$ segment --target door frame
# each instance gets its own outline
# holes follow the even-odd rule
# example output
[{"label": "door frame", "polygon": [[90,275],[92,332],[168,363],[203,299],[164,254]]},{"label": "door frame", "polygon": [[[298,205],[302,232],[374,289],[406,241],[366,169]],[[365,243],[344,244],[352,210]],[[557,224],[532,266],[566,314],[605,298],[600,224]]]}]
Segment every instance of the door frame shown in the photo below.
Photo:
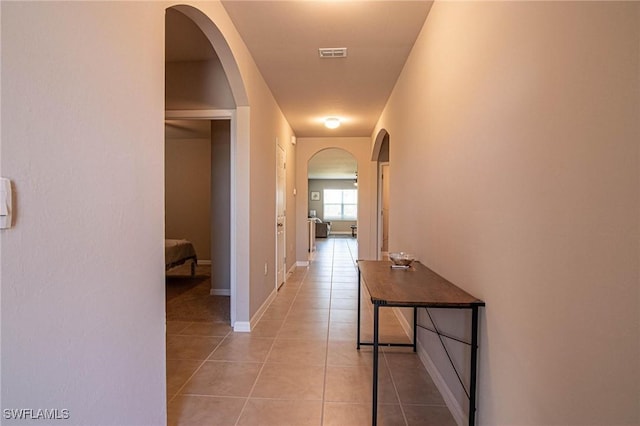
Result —
[{"label": "door frame", "polygon": [[281,146],[278,138],[276,136],[275,145],[275,165],[276,171],[275,180],[276,178],[275,186],[276,190],[275,217],[275,275],[275,291],[279,289],[281,283],[279,282],[278,275],[279,260],[278,257],[278,208],[278,183],[279,155],[278,150],[282,150],[284,154],[284,165],[283,169],[284,173],[284,187],[282,192],[284,208],[283,215],[284,220],[282,225],[283,229],[284,258],[283,259],[284,264],[283,269],[283,278],[282,285],[286,282],[287,275],[286,262],[286,256],[287,252],[286,248],[287,234],[286,236],[287,213],[286,207],[287,203],[286,196],[286,174],[287,152],[286,147]]},{"label": "door frame", "polygon": [[237,175],[238,173],[236,164],[237,160],[237,155],[236,142],[237,136],[236,127],[237,123],[236,116],[236,110],[228,109],[211,109],[207,110],[165,110],[165,120],[177,120],[181,119],[186,120],[230,120],[230,168],[231,172],[230,181],[230,288],[230,325],[234,326],[237,314],[237,262],[238,258],[237,254],[238,250],[237,233],[237,209],[236,188],[238,179]]},{"label": "door frame", "polygon": [[377,172],[378,176],[377,181],[377,210],[376,214],[377,228],[376,255],[378,260],[382,260],[382,252],[384,233],[384,229],[383,224],[384,220],[382,216],[383,204],[383,176],[382,171],[384,166],[389,167],[391,162],[378,162]]}]

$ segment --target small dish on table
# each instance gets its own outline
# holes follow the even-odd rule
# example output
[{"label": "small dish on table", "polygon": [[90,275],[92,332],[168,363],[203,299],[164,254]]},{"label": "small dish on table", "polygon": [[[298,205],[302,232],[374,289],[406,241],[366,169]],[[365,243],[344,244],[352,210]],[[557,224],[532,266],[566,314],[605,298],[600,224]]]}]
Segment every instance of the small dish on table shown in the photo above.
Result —
[{"label": "small dish on table", "polygon": [[389,252],[388,256],[392,263],[391,267],[395,269],[407,269],[411,267],[411,265],[415,259],[415,256],[409,253],[403,252]]}]

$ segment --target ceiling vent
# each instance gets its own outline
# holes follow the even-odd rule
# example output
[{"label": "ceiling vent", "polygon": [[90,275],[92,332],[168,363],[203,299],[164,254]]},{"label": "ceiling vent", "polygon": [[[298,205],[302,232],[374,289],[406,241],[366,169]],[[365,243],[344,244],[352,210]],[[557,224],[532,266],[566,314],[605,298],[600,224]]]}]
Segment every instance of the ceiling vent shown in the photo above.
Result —
[{"label": "ceiling vent", "polygon": [[320,58],[343,58],[347,56],[347,49],[348,48],[345,47],[341,48],[319,48],[319,54]]}]

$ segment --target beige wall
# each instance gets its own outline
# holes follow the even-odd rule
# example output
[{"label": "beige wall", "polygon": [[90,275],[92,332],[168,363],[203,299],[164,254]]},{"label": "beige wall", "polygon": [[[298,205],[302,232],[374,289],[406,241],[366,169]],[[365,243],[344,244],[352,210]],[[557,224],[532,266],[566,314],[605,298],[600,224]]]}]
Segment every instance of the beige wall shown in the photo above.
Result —
[{"label": "beige wall", "polygon": [[211,246],[210,242],[211,228],[211,193],[212,189],[211,174],[211,138],[202,139],[165,139],[165,237],[171,239],[187,239],[193,243],[199,260],[211,260]]},{"label": "beige wall", "polygon": [[357,160],[358,183],[358,259],[375,259],[375,239],[377,234],[375,217],[376,205],[376,163],[370,160],[371,156],[370,138],[339,138],[299,138],[296,150],[296,175],[297,197],[296,209],[297,227],[296,236],[297,240],[296,257],[298,262],[308,262],[308,237],[307,222],[309,193],[308,186],[308,161],[319,151],[329,148],[341,148],[353,155]]},{"label": "beige wall", "polygon": [[[391,191],[391,245],[415,252],[419,260],[488,303],[481,319],[479,390],[479,425],[595,424],[640,424],[640,369],[639,226],[640,54],[640,3],[577,2],[537,3],[436,2],[376,128],[386,128],[390,133]],[[460,394],[432,337],[420,332],[420,339],[455,395]],[[459,332],[462,314],[439,315],[441,327]]]},{"label": "beige wall", "polygon": [[[256,142],[251,151],[251,200],[250,205],[251,225],[251,259],[250,263],[251,283],[251,317],[255,315],[275,289],[276,276],[275,266],[276,262],[275,255],[276,217],[275,211],[276,177],[276,146],[279,141],[285,150],[287,157],[287,168],[296,160],[290,141],[293,134],[289,126],[282,116],[266,86],[261,87],[258,105],[262,109],[272,113],[259,116],[252,115],[252,128],[251,133]],[[295,228],[291,227],[290,218],[291,214],[287,213],[287,244],[290,245],[292,229],[295,236]],[[293,212],[291,193],[287,191],[286,198],[287,212]],[[287,253],[287,268],[291,268],[292,260]],[[267,270],[265,274],[265,263]]]},{"label": "beige wall", "polygon": [[230,264],[231,248],[230,244],[231,216],[230,212],[231,196],[231,147],[230,120],[211,120],[211,155],[210,159],[212,172],[210,177],[212,191],[210,199],[211,203],[210,230],[211,252],[211,287],[214,294],[226,295],[230,290],[230,277],[231,271]]},{"label": "beige wall", "polygon": [[219,60],[217,58],[206,61],[183,61],[166,63],[166,110],[192,110],[218,108],[223,109],[233,109],[235,105],[234,100],[221,64]]},{"label": "beige wall", "polygon": [[[18,203],[15,228],[1,232],[1,388],[2,408],[43,407],[69,408],[71,416],[68,425],[139,424],[157,425],[166,423],[164,275],[164,27],[166,2],[1,2],[1,81],[1,174],[14,180]],[[273,270],[267,287],[262,277],[262,262],[275,256],[275,216],[259,217],[275,195],[275,137],[290,141],[291,131],[220,2],[193,2],[202,10],[199,20],[213,20],[220,33],[211,33],[219,46],[222,40],[230,46],[220,55],[226,69],[240,71],[229,78],[237,106],[233,134],[235,222],[234,248],[239,254],[233,273],[238,278],[236,320],[245,326],[276,282]],[[232,51],[236,62],[227,62]],[[263,232],[267,223],[274,231]],[[249,190],[259,193],[254,200]]]},{"label": "beige wall", "polygon": [[[2,131],[2,175],[13,180],[17,199],[15,228],[0,231],[1,320],[1,384],[2,408],[68,408],[67,425],[141,424],[157,425],[166,423],[165,366],[164,258],[163,247],[164,223],[164,8],[152,2],[111,3],[77,2],[1,2]],[[13,422],[3,418],[2,425],[43,423],[21,420]]]}]

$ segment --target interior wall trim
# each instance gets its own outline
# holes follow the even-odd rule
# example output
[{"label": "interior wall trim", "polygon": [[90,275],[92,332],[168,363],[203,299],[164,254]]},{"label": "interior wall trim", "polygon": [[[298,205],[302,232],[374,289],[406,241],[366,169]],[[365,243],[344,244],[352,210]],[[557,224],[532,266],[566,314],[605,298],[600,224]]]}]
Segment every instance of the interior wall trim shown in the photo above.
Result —
[{"label": "interior wall trim", "polygon": [[251,330],[250,322],[244,321],[235,321],[234,325],[233,323],[233,328],[234,332],[250,332]]},{"label": "interior wall trim", "polygon": [[227,109],[203,109],[199,110],[165,110],[165,120],[186,119],[193,119],[212,120],[229,119],[233,117],[235,110]]},{"label": "interior wall trim", "polygon": [[277,290],[274,288],[263,304],[260,307],[253,316],[250,321],[250,329],[256,328],[255,327],[262,317],[270,305],[275,299],[277,295]]},{"label": "interior wall trim", "polygon": [[290,276],[290,275],[294,273],[297,266],[299,266],[295,262],[287,272],[286,276],[287,280]]}]

